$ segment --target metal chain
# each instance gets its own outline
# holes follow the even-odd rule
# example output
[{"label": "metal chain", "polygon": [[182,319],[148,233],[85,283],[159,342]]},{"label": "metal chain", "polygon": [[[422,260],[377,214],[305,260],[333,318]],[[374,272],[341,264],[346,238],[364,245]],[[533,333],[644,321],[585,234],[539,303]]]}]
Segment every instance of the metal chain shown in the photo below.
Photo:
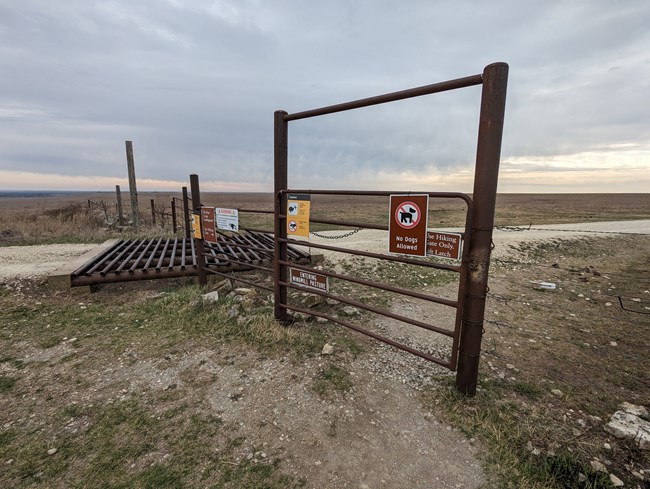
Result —
[{"label": "metal chain", "polygon": [[363,228],[358,228],[346,233],[341,235],[335,236],[327,236],[316,232],[310,231],[310,235],[311,234],[318,237],[326,239],[339,239],[348,237],[355,234],[361,230]]}]

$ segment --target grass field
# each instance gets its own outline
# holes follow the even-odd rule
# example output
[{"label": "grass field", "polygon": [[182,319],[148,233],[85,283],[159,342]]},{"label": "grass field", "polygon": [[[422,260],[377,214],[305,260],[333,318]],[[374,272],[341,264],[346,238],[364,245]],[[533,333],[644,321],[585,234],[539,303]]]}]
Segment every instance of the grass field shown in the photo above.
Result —
[{"label": "grass field", "polygon": [[[118,229],[113,225],[116,221],[115,195],[107,192],[69,195],[50,197],[0,198],[0,246],[27,244],[73,242],[100,242],[108,238],[135,236],[128,226]],[[523,226],[556,223],[638,219],[650,219],[650,194],[503,194],[498,196],[495,220],[497,226]],[[349,221],[381,225],[387,225],[388,202],[386,197],[343,197],[314,195],[310,212],[315,219],[342,216]],[[154,236],[162,232],[171,233],[171,201],[173,197],[180,198],[180,194],[155,192],[139,194],[140,214],[143,225],[137,236],[144,234]],[[274,210],[271,194],[227,194],[203,193],[204,205],[254,210]],[[465,218],[465,207],[461,201],[450,199],[431,199],[429,217],[430,226],[446,227],[463,225]],[[273,229],[272,215],[241,213],[241,226],[269,230]],[[183,225],[181,201],[177,201],[178,234],[182,234]],[[88,208],[88,200],[105,204],[104,208]],[[152,222],[151,199],[158,213],[155,226]],[[332,226],[315,224],[313,230],[332,229]],[[124,214],[129,215],[128,206]]]},{"label": "grass field", "polygon": [[[470,399],[456,395],[451,375],[423,369],[404,385],[393,374],[359,367],[381,364],[387,354],[375,342],[331,324],[302,320],[287,328],[272,321],[272,303],[266,294],[246,293],[238,299],[225,288],[219,301],[210,304],[201,300],[201,289],[188,280],[103,286],[93,294],[77,296],[52,292],[42,281],[13,280],[4,284],[0,294],[0,487],[191,487],[244,488],[327,487],[328,471],[342,473],[359,487],[363,470],[325,459],[323,454],[340,452],[351,446],[373,463],[377,444],[427,466],[433,457],[414,454],[413,447],[428,432],[411,433],[409,448],[393,447],[394,434],[380,443],[366,430],[367,418],[347,422],[342,412],[389,413],[416,424],[426,412],[451,425],[476,445],[486,476],[485,488],[612,488],[609,472],[624,481],[626,487],[649,487],[650,454],[629,440],[616,439],[602,428],[623,401],[650,407],[650,370],[647,365],[650,336],[650,236],[597,236],[588,238],[524,243],[492,263],[478,395]],[[533,224],[595,220],[648,218],[648,196],[500,196],[498,224]],[[30,209],[2,208],[3,244],[49,242],[100,241],[113,233],[94,215],[60,202]],[[346,272],[362,277],[371,272],[386,281],[436,291],[450,286],[446,279],[411,282],[400,267],[370,265],[360,260],[345,263]],[[269,196],[206,196],[206,204],[267,209]],[[15,212],[43,217],[49,227],[37,234],[25,218],[20,227],[6,228]],[[388,297],[355,287],[346,291],[359,299],[390,307]],[[380,204],[365,199],[359,218],[380,220]],[[326,199],[314,202],[314,212],[339,213],[342,205]],[[367,386],[376,382],[393,394],[369,403]],[[441,223],[458,224],[459,213],[451,206],[437,211]],[[325,341],[337,346],[331,358],[318,355]],[[544,280],[557,283],[556,291],[540,290],[533,283]],[[372,314],[358,316],[360,323],[372,324]],[[331,313],[336,313],[334,305],[320,304]],[[609,473],[595,470],[597,460]],[[287,432],[304,444],[284,438]],[[412,395],[417,407],[407,403]]]}]

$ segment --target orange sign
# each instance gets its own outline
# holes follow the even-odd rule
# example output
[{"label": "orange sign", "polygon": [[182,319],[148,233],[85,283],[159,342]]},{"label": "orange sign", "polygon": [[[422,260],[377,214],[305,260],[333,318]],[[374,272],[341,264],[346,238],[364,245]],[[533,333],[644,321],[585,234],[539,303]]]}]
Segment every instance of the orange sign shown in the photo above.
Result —
[{"label": "orange sign", "polygon": [[391,253],[426,256],[427,248],[427,232],[428,204],[429,196],[425,194],[414,195],[390,195],[389,225],[389,252]]},{"label": "orange sign", "polygon": [[296,236],[309,237],[310,198],[310,195],[306,194],[289,194],[287,201],[287,233],[289,237]]},{"label": "orange sign", "polygon": [[462,240],[462,234],[433,231],[428,231],[427,251],[427,255],[458,260],[461,256]]},{"label": "orange sign", "polygon": [[202,239],[201,226],[201,218],[200,214],[197,214],[193,213],[191,217],[191,223],[193,231],[193,237],[196,239]]}]

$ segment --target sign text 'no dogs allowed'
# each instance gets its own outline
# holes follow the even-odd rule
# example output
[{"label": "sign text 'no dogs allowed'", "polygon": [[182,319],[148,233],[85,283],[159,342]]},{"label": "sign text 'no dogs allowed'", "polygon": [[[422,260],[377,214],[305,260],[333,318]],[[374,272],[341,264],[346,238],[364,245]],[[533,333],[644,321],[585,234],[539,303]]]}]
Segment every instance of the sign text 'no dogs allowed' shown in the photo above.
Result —
[{"label": "sign text 'no dogs allowed'", "polygon": [[409,195],[390,195],[389,225],[389,252],[391,253],[426,256],[427,246],[427,225],[429,196],[425,194]]}]

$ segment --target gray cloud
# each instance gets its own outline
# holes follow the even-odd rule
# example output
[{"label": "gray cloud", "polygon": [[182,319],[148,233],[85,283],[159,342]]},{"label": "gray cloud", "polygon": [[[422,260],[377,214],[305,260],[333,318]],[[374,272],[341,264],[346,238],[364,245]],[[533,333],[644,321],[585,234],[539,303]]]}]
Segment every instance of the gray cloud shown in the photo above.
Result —
[{"label": "gray cloud", "polygon": [[[274,109],[297,111],[476,73],[493,60],[511,64],[503,157],[550,156],[606,150],[614,143],[647,144],[650,139],[649,83],[650,3],[640,0],[617,3],[602,1],[551,2],[351,1],[314,2],[284,1],[152,1],[64,2],[0,0],[0,169],[72,175],[125,176],[124,139],[134,140],[139,177],[184,180],[193,171],[208,180],[257,182],[270,189],[272,161],[272,117]],[[341,186],[351,187],[346,175],[371,175],[382,170],[445,171],[471,168],[474,157],[480,88],[474,88],[295,123],[289,127],[292,176],[298,183],[340,176]]]}]

